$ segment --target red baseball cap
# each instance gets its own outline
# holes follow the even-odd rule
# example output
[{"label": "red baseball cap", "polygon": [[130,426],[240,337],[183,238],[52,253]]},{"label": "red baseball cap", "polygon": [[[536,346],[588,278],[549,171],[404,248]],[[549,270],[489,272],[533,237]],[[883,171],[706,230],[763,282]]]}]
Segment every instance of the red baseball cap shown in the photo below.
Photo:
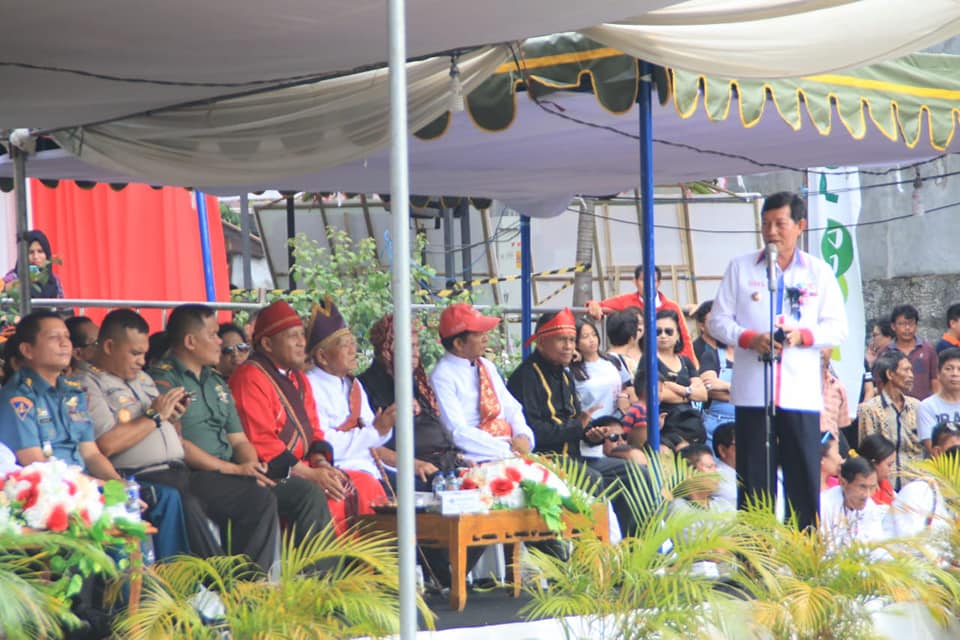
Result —
[{"label": "red baseball cap", "polygon": [[489,331],[499,324],[500,318],[485,316],[468,304],[464,303],[456,303],[449,306],[442,312],[439,322],[439,334],[442,339],[455,336],[466,331],[481,333]]}]

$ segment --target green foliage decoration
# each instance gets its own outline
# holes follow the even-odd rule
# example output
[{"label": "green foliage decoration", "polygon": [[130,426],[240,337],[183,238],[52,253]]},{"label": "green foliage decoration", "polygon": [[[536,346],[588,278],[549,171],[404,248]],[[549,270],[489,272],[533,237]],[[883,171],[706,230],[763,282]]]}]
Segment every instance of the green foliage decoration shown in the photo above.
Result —
[{"label": "green foliage decoration", "polygon": [[97,573],[111,581],[117,579],[119,574],[115,563],[106,553],[103,546],[90,538],[78,536],[78,522],[72,522],[70,528],[62,534],[48,532],[0,533],[0,636],[12,640],[62,637],[63,630],[77,628],[80,622],[71,611],[71,605],[85,578]]},{"label": "green foliage decoration", "polygon": [[[361,533],[356,529],[338,537],[328,528],[297,546],[288,534],[284,539],[279,579],[272,581],[257,577],[254,566],[243,556],[227,556],[210,558],[180,557],[151,569],[146,580],[140,610],[117,621],[116,636],[132,640],[167,638],[218,639],[224,637],[239,639],[265,639],[383,637],[397,632],[399,628],[398,565],[394,539],[383,534]],[[193,604],[201,591],[200,585],[217,595],[223,607],[222,616],[211,624],[203,620]],[[428,627],[433,628],[433,614],[418,596],[418,608]]]}]

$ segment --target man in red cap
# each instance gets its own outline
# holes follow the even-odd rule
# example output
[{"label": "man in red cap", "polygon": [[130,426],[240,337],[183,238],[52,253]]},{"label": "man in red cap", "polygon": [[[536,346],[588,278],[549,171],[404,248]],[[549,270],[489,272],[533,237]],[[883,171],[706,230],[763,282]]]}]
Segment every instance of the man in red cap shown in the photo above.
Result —
[{"label": "man in red cap", "polygon": [[453,436],[454,442],[463,451],[464,458],[476,462],[508,458],[531,450],[535,442],[533,433],[524,418],[523,409],[514,397],[510,394],[494,364],[483,357],[488,340],[488,332],[501,321],[497,318],[484,316],[467,303],[455,303],[446,308],[440,316],[439,335],[446,352],[434,368],[430,378],[439,405],[441,421]]},{"label": "man in red cap", "polygon": [[[594,407],[583,409],[569,367],[576,348],[576,325],[573,313],[568,308],[559,312],[542,314],[530,342],[536,342],[536,348],[511,375],[508,381],[508,389],[520,402],[527,422],[536,435],[536,452],[559,453],[580,459],[580,442],[592,445],[602,444],[607,435],[604,427],[590,428]],[[628,488],[632,486],[627,471],[628,462],[618,457],[581,458],[597,479],[602,478],[603,484],[608,486],[618,481]],[[620,498],[613,503],[623,534],[628,536],[633,530],[633,521],[627,502]]]},{"label": "man in red cap", "polygon": [[359,496],[358,513],[372,513],[370,502],[386,496],[379,480],[382,474],[370,449],[381,447],[390,439],[396,419],[395,405],[374,414],[362,383],[352,375],[358,366],[356,340],[333,301],[329,298],[314,306],[308,329],[307,354],[312,366],[307,373],[324,439],[332,446],[334,465],[350,474]]},{"label": "man in red cap", "polygon": [[[330,514],[344,514],[344,502],[350,492],[350,487],[343,474],[327,463],[314,467],[306,462],[309,455],[324,446],[310,386],[302,370],[305,360],[306,337],[301,319],[290,305],[283,301],[276,301],[261,311],[255,324],[253,340],[254,350],[250,357],[235,370],[228,383],[233,394],[238,414],[246,436],[257,451],[259,459],[267,464],[267,476],[278,483],[274,489],[280,513],[292,513],[292,523],[298,527],[298,538],[306,532],[299,530],[315,521],[329,522]],[[321,495],[326,498],[329,509],[325,521],[321,513],[323,500],[317,500]],[[338,523],[338,530],[343,530],[342,517]]]}]

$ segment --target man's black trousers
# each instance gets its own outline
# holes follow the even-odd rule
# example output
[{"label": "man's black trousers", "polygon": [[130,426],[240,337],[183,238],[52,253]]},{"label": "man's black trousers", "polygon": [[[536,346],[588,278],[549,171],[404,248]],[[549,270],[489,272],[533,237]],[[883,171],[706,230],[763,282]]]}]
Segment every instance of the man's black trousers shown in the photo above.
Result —
[{"label": "man's black trousers", "polygon": [[[278,529],[277,501],[272,491],[258,485],[254,477],[223,474],[213,471],[193,471],[185,469],[169,469],[138,474],[138,478],[148,481],[173,487],[180,493],[191,550],[194,554],[204,557],[224,554],[245,554],[265,571],[269,571],[276,554]],[[212,520],[220,529],[221,544],[217,544],[207,524],[206,518]]]},{"label": "man's black trousers", "polygon": [[741,485],[738,492],[738,507],[742,509],[748,496],[760,494],[769,486],[776,496],[776,468],[782,466],[784,489],[787,500],[787,514],[792,509],[796,514],[800,529],[816,525],[819,508],[820,486],[820,412],[795,411],[778,408],[772,419],[770,477],[766,477],[764,434],[764,418],[766,409],[759,407],[735,407],[735,421],[736,467]]}]

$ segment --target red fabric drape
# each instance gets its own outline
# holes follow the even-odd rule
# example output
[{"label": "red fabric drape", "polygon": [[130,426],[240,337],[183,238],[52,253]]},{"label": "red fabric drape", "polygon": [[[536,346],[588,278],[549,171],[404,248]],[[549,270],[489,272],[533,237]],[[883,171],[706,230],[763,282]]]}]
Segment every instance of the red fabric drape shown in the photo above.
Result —
[{"label": "red fabric drape", "polygon": [[[206,300],[200,236],[194,194],[182,188],[166,187],[158,190],[142,184],[131,184],[117,192],[104,183],[89,190],[79,188],[73,182],[63,181],[55,188],[49,188],[36,180],[31,180],[31,199],[34,228],[44,231],[50,240],[53,253],[64,262],[54,268],[62,282],[66,298],[138,300]],[[218,202],[215,197],[207,196],[207,218],[209,226],[217,300],[229,301],[227,260]],[[161,311],[144,310],[143,314],[154,331],[161,328]],[[87,313],[98,323],[107,310],[90,309]]]}]

